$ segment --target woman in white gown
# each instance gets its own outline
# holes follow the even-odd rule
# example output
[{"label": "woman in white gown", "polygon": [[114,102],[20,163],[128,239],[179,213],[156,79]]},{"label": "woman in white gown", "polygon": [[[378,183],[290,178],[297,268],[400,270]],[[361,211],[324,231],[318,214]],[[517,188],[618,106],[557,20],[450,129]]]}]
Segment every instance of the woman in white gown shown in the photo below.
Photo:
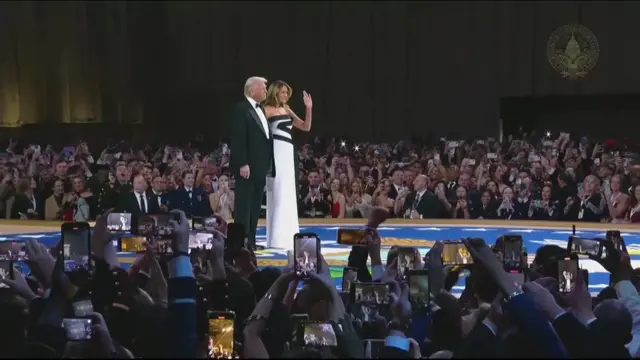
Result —
[{"label": "woman in white gown", "polygon": [[267,247],[291,250],[293,246],[293,235],[299,232],[299,228],[296,189],[296,178],[298,171],[295,165],[294,158],[296,154],[292,138],[292,127],[306,132],[310,131],[312,120],[312,97],[303,90],[303,99],[306,110],[304,120],[298,117],[287,104],[292,94],[292,89],[288,84],[282,81],[275,81],[269,87],[263,107],[273,136],[274,148],[275,177],[267,177]]}]

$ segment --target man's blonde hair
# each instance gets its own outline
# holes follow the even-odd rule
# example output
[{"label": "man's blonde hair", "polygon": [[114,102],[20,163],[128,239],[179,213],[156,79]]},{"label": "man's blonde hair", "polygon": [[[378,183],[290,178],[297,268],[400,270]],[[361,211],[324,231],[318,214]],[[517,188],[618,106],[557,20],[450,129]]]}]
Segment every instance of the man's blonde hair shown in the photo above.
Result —
[{"label": "man's blonde hair", "polygon": [[247,79],[244,86],[244,94],[245,96],[249,96],[251,90],[256,83],[260,82],[265,84],[267,83],[267,79],[263,77],[254,76]]}]

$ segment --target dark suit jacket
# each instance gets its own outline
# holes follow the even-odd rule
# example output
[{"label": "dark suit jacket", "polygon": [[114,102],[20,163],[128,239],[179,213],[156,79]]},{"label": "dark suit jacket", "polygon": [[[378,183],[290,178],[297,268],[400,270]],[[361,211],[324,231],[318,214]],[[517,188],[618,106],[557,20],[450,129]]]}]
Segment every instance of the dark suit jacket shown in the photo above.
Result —
[{"label": "dark suit jacket", "polygon": [[[32,202],[26,195],[22,194],[16,194],[14,198],[13,204],[11,208],[11,219],[20,219],[20,213],[26,214],[29,219],[38,220],[44,218],[44,207],[45,203],[44,200],[34,195],[36,204],[35,209]],[[28,214],[28,209],[32,209],[38,214]]]},{"label": "dark suit jacket", "polygon": [[621,342],[620,339],[616,339],[611,336],[610,332],[605,329],[597,319],[586,327],[581,323],[570,313],[565,313],[557,318],[553,323],[554,328],[568,350],[570,358],[630,358],[629,352]]},{"label": "dark suit jacket", "polygon": [[560,358],[566,357],[567,351],[564,345],[552,328],[544,314],[539,309],[526,293],[511,297],[508,301],[507,306],[514,322],[518,328],[522,332],[539,343],[541,347],[541,352],[544,353],[545,357]]},{"label": "dark suit jacket", "polygon": [[495,204],[491,203],[485,206],[481,203],[472,203],[471,214],[471,218],[476,219],[480,217],[483,219],[493,219],[497,218],[496,208]]},{"label": "dark suit jacket", "polygon": [[398,192],[395,185],[394,184],[390,184],[389,186],[388,197],[395,200],[397,197],[398,196]]},{"label": "dark suit jacket", "polygon": [[208,209],[208,198],[206,193],[202,189],[196,188],[192,188],[191,198],[189,195],[185,187],[180,187],[169,195],[170,199],[170,208],[182,210],[189,218],[193,216],[203,217],[209,215],[204,212],[204,208],[203,204],[206,204]]},{"label": "dark suit jacket", "polygon": [[[139,203],[135,193],[129,192],[120,195],[118,208],[116,209],[120,212],[130,213],[134,216],[141,214]],[[146,214],[154,214],[159,213],[159,209],[156,202],[155,204],[147,195],[146,200],[147,208]]]},{"label": "dark suit jacket", "polygon": [[239,170],[242,166],[249,165],[250,169],[250,177],[265,178],[269,169],[275,176],[275,168],[273,154],[273,137],[269,129],[269,138],[266,137],[265,131],[258,115],[255,109],[247,99],[236,104],[232,114],[232,127],[231,146],[233,150],[231,154],[231,168],[237,178],[239,175]]},{"label": "dark suit jacket", "polygon": [[[170,197],[168,193],[164,193],[156,195],[153,191],[153,190],[149,189],[146,193],[148,198],[150,202],[152,202],[159,207],[161,205],[165,205],[168,209],[170,206]],[[160,201],[158,201],[158,198],[160,198]]]},{"label": "dark suit jacket", "polygon": [[313,217],[324,218],[328,215],[330,215],[332,204],[327,200],[331,193],[327,189],[320,187],[318,190],[320,196],[316,198],[313,202],[309,199],[307,199],[307,196],[311,190],[308,185],[300,189],[300,199],[298,205],[298,212],[300,217],[307,217],[305,218]]},{"label": "dark suit jacket", "polygon": [[[416,210],[423,218],[440,218],[441,212],[441,205],[438,199],[434,194],[427,190],[422,196],[419,201],[417,205]],[[401,213],[397,215],[402,218],[407,211],[412,209],[414,200],[418,192],[413,191],[406,197]]]},{"label": "dark suit jacket", "polygon": [[456,350],[454,354],[454,358],[497,358],[500,354],[501,345],[500,340],[486,325],[479,321],[465,339],[459,349]]}]

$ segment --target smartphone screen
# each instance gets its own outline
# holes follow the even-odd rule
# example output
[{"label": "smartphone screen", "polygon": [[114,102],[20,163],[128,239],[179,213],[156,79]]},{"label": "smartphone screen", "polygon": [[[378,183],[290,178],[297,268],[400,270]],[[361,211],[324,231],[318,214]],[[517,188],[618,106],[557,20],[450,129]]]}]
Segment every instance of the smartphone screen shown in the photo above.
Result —
[{"label": "smartphone screen", "polygon": [[88,300],[84,299],[86,300],[81,300],[73,302],[72,305],[74,316],[79,317],[85,317],[90,315],[93,314],[93,306],[91,300]]},{"label": "smartphone screen", "polygon": [[376,319],[376,315],[384,316],[389,305],[389,288],[388,284],[378,283],[361,283],[357,282],[354,286],[354,302],[353,315],[365,323],[372,322]]},{"label": "smartphone screen", "polygon": [[351,246],[366,246],[367,244],[365,238],[365,231],[361,229],[338,229],[338,235],[337,242],[344,245]]},{"label": "smartphone screen", "polygon": [[203,226],[205,231],[212,231],[217,229],[220,224],[219,225],[218,218],[216,217],[205,217],[203,221]]},{"label": "smartphone screen", "polygon": [[586,239],[573,236],[570,236],[568,242],[569,252],[580,255],[588,255],[599,256],[602,252],[602,246],[601,242],[597,239]]},{"label": "smartphone screen", "polygon": [[373,359],[379,359],[381,350],[384,348],[385,344],[385,340],[383,339],[364,339],[363,342],[364,347],[369,350],[369,355],[371,355],[366,358]]},{"label": "smartphone screen", "polygon": [[614,230],[610,230],[606,232],[606,239],[613,242],[613,243],[615,247],[618,251],[627,251],[626,245],[622,236],[621,235],[620,231]]},{"label": "smartphone screen", "polygon": [[146,238],[142,236],[134,236],[130,237],[120,237],[119,244],[118,248],[120,252],[145,253],[146,249],[145,245],[147,242]]},{"label": "smartphone screen", "polygon": [[65,271],[69,272],[82,269],[88,270],[90,267],[90,227],[88,223],[64,223],[62,226],[62,232],[63,254],[65,266]]},{"label": "smartphone screen", "polygon": [[244,227],[242,224],[232,223],[227,225],[227,235],[226,240],[225,247],[229,249],[240,249],[245,247],[246,232]]},{"label": "smartphone screen", "polygon": [[170,238],[173,233],[173,228],[168,221],[173,220],[177,220],[175,215],[171,214],[154,214],[152,215],[148,215],[149,218],[153,219],[153,235],[159,238],[165,239]]},{"label": "smartphone screen", "polygon": [[[0,280],[11,280],[12,265],[11,261],[5,260],[0,260]],[[8,285],[4,284],[5,283],[0,283],[0,288],[8,288]]]},{"label": "smartphone screen", "polygon": [[523,246],[522,238],[516,237],[512,238],[504,237],[503,246],[504,250],[502,256],[503,262],[505,269],[510,272],[515,271],[520,271],[524,268],[521,260],[522,256],[522,244]]},{"label": "smartphone screen", "polygon": [[302,345],[309,347],[333,347],[337,346],[337,338],[335,332],[331,323],[302,321],[299,326],[303,326],[302,331],[298,332],[298,334],[302,334]]},{"label": "smartphone screen", "polygon": [[200,232],[196,232],[194,233],[190,233],[189,238],[189,249],[204,249],[208,250],[212,248],[213,234]]},{"label": "smartphone screen", "polygon": [[110,213],[107,218],[107,227],[108,231],[112,234],[120,234],[131,231],[132,227],[132,213]]},{"label": "smartphone screen", "polygon": [[464,265],[473,263],[473,259],[465,245],[460,241],[447,241],[442,244],[444,245],[442,254],[443,258],[443,265]]},{"label": "smartphone screen", "polygon": [[208,325],[209,323],[209,335],[208,350],[210,358],[223,358],[225,359],[234,358],[234,326],[235,314],[232,312],[211,312],[209,315]]},{"label": "smartphone screen", "polygon": [[575,284],[577,277],[579,269],[578,264],[578,259],[563,259],[558,261],[558,284],[560,292],[566,294],[572,292],[575,288]]},{"label": "smartphone screen", "polygon": [[92,320],[88,318],[64,318],[63,321],[63,327],[65,330],[66,336],[68,341],[84,341],[91,340],[92,336]]},{"label": "smartphone screen", "polygon": [[9,241],[0,242],[0,260],[15,261],[25,261],[29,259],[26,252],[26,243],[22,242]]},{"label": "smartphone screen", "polygon": [[137,222],[136,231],[136,235],[145,237],[149,238],[154,236],[155,219],[147,215],[139,215]]},{"label": "smartphone screen", "polygon": [[318,259],[318,256],[320,252],[320,240],[316,234],[312,233],[299,233],[294,235],[294,246],[295,270],[298,275],[304,277],[310,274],[316,274],[320,269],[320,263]]},{"label": "smartphone screen", "polygon": [[204,218],[202,217],[193,217],[191,220],[191,229],[194,231],[200,231],[204,230]]},{"label": "smartphone screen", "polygon": [[414,270],[409,272],[408,278],[409,280],[409,296],[411,304],[413,309],[427,307],[429,303],[429,295],[430,291],[429,282],[429,278],[428,273],[424,270]]},{"label": "smartphone screen", "polygon": [[171,239],[163,238],[159,238],[161,239],[157,239],[153,245],[156,252],[160,255],[169,255],[173,254],[173,251],[171,245]]},{"label": "smartphone screen", "polygon": [[347,267],[343,268],[342,286],[342,290],[343,292],[350,291],[352,284],[354,284],[357,280],[357,268],[349,267]]},{"label": "smartphone screen", "polygon": [[405,247],[398,247],[397,250],[397,255],[398,277],[400,280],[405,281],[407,277],[409,271],[414,270],[416,261],[416,255],[415,248]]}]

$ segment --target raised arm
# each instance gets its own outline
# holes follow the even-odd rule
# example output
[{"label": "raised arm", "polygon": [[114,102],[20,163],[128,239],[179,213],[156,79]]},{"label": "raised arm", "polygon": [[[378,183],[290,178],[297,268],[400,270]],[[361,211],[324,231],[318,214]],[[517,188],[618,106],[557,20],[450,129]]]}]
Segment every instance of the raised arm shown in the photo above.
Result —
[{"label": "raised arm", "polygon": [[312,100],[311,95],[304,91],[303,92],[303,100],[306,108],[305,115],[305,121],[297,116],[289,106],[285,106],[285,108],[293,120],[293,125],[298,129],[307,132],[311,131],[312,119],[312,110],[313,104]]}]

